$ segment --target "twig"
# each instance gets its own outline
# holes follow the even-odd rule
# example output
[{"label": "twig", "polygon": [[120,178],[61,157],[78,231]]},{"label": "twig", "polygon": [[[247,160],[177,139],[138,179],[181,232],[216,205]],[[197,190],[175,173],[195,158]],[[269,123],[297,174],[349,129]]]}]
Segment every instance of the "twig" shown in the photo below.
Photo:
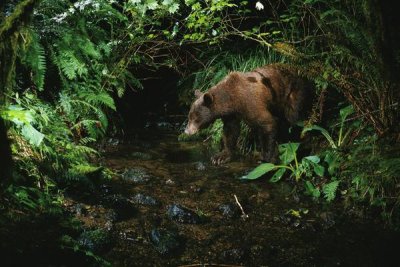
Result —
[{"label": "twig", "polygon": [[[382,110],[378,109],[376,110],[365,112],[359,115],[352,116],[352,117],[345,120],[343,122],[346,122],[350,121],[367,116],[367,115],[377,113],[381,111]],[[394,103],[387,106],[389,107],[395,107],[399,105],[399,102]],[[337,123],[332,126],[333,127],[339,126],[342,122]]]},{"label": "twig", "polygon": [[243,208],[238,199],[236,195],[234,193],[234,197],[235,199],[237,204],[241,210],[242,214],[241,218],[242,217],[244,219],[248,218],[249,216],[245,213]]}]

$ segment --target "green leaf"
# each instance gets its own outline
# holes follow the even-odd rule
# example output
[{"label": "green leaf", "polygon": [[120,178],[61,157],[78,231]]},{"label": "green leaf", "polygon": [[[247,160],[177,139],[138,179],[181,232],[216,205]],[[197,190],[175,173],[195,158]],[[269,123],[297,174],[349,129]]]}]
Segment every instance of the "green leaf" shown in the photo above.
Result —
[{"label": "green leaf", "polygon": [[318,176],[322,177],[324,175],[325,169],[322,165],[318,164],[313,164],[314,171]]},{"label": "green leaf", "polygon": [[312,130],[316,130],[321,132],[321,133],[327,140],[331,146],[332,148],[336,149],[337,147],[333,139],[327,130],[321,127],[316,125],[313,125],[309,127],[305,127],[302,132],[302,135],[307,132]]},{"label": "green leaf", "polygon": [[339,181],[333,181],[329,183],[324,185],[322,189],[324,196],[328,202],[333,201],[331,200],[335,199],[336,193],[339,183]]},{"label": "green leaf", "polygon": [[168,9],[169,13],[173,14],[177,12],[179,8],[179,4],[177,3],[175,3],[171,5]]},{"label": "green leaf", "polygon": [[354,110],[352,105],[350,105],[341,109],[340,110],[340,116],[342,121],[344,121],[347,117],[353,113],[354,113]]},{"label": "green leaf", "polygon": [[315,198],[319,198],[320,196],[320,190],[313,185],[310,181],[305,181],[305,185],[306,193],[314,197]]},{"label": "green leaf", "polygon": [[274,164],[270,163],[265,163],[261,164],[253,170],[248,174],[242,177],[242,179],[251,180],[257,179],[261,177],[263,175],[275,169],[276,167]]},{"label": "green leaf", "polygon": [[312,162],[317,164],[318,163],[320,162],[320,158],[318,156],[314,155],[312,156],[308,156],[304,158]]},{"label": "green leaf", "polygon": [[336,172],[340,165],[339,156],[336,152],[335,154],[332,150],[332,152],[328,152],[325,157],[324,160],[328,165],[328,172],[331,176],[332,175]]},{"label": "green leaf", "polygon": [[284,143],[286,144],[281,144],[279,147],[280,157],[282,164],[286,165],[293,161],[295,159],[296,153],[299,147],[300,143]]},{"label": "green leaf", "polygon": [[29,143],[35,146],[39,146],[43,140],[44,138],[44,134],[43,134],[37,130],[31,125],[29,124],[27,124],[23,126],[21,132],[22,134]]},{"label": "green leaf", "polygon": [[288,169],[284,168],[280,168],[280,169],[276,171],[274,175],[271,177],[270,182],[273,182],[274,183],[280,180],[286,171]]},{"label": "green leaf", "polygon": [[158,8],[159,6],[159,5],[157,1],[158,0],[148,0],[146,1],[147,7],[150,10],[154,10]]},{"label": "green leaf", "polygon": [[10,105],[7,110],[2,110],[0,111],[0,115],[2,118],[6,120],[11,121],[17,125],[28,124],[29,124],[34,121],[32,114],[29,110],[26,110],[19,106],[15,105]]}]

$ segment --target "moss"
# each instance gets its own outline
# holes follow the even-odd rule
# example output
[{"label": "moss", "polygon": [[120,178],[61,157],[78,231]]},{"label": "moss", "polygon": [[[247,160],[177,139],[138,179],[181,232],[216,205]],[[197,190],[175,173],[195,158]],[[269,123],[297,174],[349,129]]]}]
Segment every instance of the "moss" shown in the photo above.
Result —
[{"label": "moss", "polygon": [[[38,0],[25,0],[16,6],[14,12],[10,16],[6,18],[0,26],[0,61],[2,68],[0,69],[1,73],[0,80],[0,92],[4,92],[10,85],[12,81],[12,77],[14,76],[16,58],[18,46],[20,42],[20,36],[18,33],[19,28],[27,23],[29,20],[33,11],[34,6],[40,1]],[[3,102],[3,96],[1,96],[0,101]]]}]

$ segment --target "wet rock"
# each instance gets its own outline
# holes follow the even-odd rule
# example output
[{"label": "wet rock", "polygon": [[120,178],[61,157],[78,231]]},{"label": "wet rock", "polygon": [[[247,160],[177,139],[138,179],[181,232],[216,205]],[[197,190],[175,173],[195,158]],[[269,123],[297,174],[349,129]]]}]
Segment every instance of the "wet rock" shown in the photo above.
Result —
[{"label": "wet rock", "polygon": [[199,171],[203,171],[206,170],[206,165],[202,162],[196,162],[195,165],[195,169]]},{"label": "wet rock", "polygon": [[106,220],[107,221],[112,223],[116,222],[118,218],[117,213],[113,210],[109,210],[105,212],[104,217]]},{"label": "wet rock", "polygon": [[163,255],[168,255],[178,251],[181,245],[181,241],[177,233],[170,231],[162,229],[153,229],[150,234],[150,240],[158,252]]},{"label": "wet rock", "polygon": [[72,207],[72,212],[76,214],[78,216],[86,216],[88,214],[88,210],[85,206],[84,204],[80,203],[77,204]]},{"label": "wet rock", "polygon": [[133,202],[137,204],[149,206],[155,206],[159,204],[158,201],[150,196],[145,195],[140,193],[137,193],[132,199]]},{"label": "wet rock", "polygon": [[197,193],[202,193],[203,191],[203,189],[202,188],[195,185],[191,185],[190,188],[192,192]]},{"label": "wet rock", "polygon": [[108,145],[112,146],[116,146],[120,144],[121,143],[119,139],[115,138],[109,138],[107,141]]},{"label": "wet rock", "polygon": [[285,225],[293,228],[297,228],[301,226],[302,224],[300,219],[296,217],[291,215],[291,214],[286,213],[278,216],[275,216],[273,220],[276,222],[280,222]]},{"label": "wet rock", "polygon": [[126,230],[119,233],[119,238],[122,240],[134,243],[144,243],[144,239],[143,236],[139,235],[133,231],[131,230]]},{"label": "wet rock", "polygon": [[111,186],[106,184],[102,184],[101,186],[100,184],[100,190],[103,196],[105,196],[112,193],[112,188]]},{"label": "wet rock", "polygon": [[126,181],[135,183],[139,184],[143,184],[149,181],[151,177],[144,169],[136,168],[130,168],[132,169],[128,169],[122,174],[122,178]]},{"label": "wet rock", "polygon": [[222,215],[227,218],[231,219],[232,218],[239,217],[240,213],[240,211],[236,204],[230,203],[226,203],[228,204],[223,204],[218,207],[219,211],[221,211]]},{"label": "wet rock", "polygon": [[157,125],[158,128],[165,129],[174,129],[174,125],[168,122],[158,122]]},{"label": "wet rock", "polygon": [[168,179],[165,183],[167,183],[165,184],[171,186],[175,185],[175,183],[172,179]]},{"label": "wet rock", "polygon": [[102,229],[97,229],[93,230],[88,230],[84,231],[78,239],[78,243],[84,248],[91,251],[98,253],[98,252],[102,252],[106,250],[110,247],[111,241],[111,237],[109,232]]},{"label": "wet rock", "polygon": [[228,262],[233,263],[239,263],[244,260],[245,253],[242,249],[238,249],[234,248],[236,249],[225,250],[227,251],[222,252],[222,259]]},{"label": "wet rock", "polygon": [[202,222],[202,218],[196,213],[193,211],[178,204],[173,204],[168,207],[167,214],[169,218],[175,221],[180,223],[191,224],[198,224]]},{"label": "wet rock", "polygon": [[152,155],[148,154],[149,153],[139,152],[134,152],[130,154],[132,155],[131,156],[134,158],[144,160],[151,160],[153,158]]},{"label": "wet rock", "polygon": [[133,204],[126,198],[121,195],[111,195],[103,199],[103,204],[111,208],[115,211],[117,220],[119,221],[128,219],[136,215],[137,211],[137,210]]}]

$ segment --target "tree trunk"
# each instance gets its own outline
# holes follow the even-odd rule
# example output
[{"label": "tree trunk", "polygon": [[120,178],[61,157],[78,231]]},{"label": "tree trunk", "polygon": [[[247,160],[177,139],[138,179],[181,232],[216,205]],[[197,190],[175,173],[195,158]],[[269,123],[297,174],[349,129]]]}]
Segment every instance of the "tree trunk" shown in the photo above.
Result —
[{"label": "tree trunk", "polygon": [[[11,86],[13,82],[13,76],[17,50],[17,46],[12,41],[16,37],[15,33],[19,31],[20,27],[26,26],[29,22],[35,5],[40,1],[38,0],[25,0],[17,4],[14,9],[12,14],[6,17],[4,13],[4,9],[8,1],[1,0],[0,5],[0,84],[0,110],[5,104],[5,99],[4,94]],[[13,164],[10,143],[7,136],[7,129],[2,118],[0,117],[0,186],[0,195],[12,181],[12,166]]]},{"label": "tree trunk", "polygon": [[1,162],[0,173],[0,194],[10,183],[12,179],[11,180],[12,172],[12,165],[13,165],[11,153],[10,144],[7,135],[7,131],[3,121],[1,117],[0,118],[0,158]]}]

